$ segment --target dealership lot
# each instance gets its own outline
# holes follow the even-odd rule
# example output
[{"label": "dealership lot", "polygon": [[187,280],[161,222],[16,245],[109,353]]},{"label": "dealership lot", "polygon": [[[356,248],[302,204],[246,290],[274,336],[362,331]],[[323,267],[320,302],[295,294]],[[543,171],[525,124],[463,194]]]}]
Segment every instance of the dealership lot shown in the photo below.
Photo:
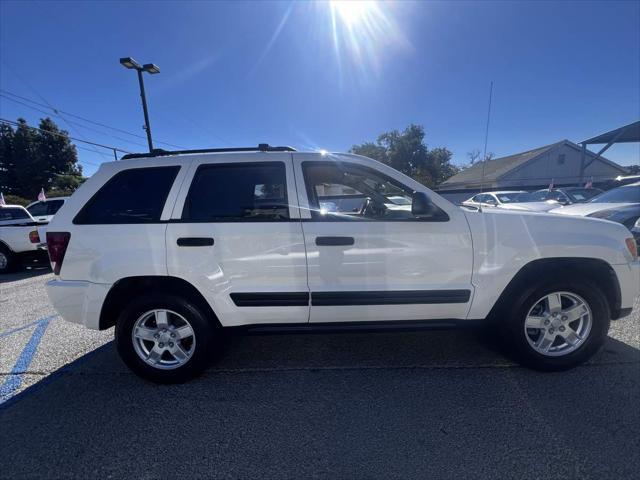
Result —
[{"label": "dealership lot", "polygon": [[638,305],[632,316],[614,323],[605,349],[589,364],[564,373],[542,374],[518,367],[471,331],[442,331],[376,334],[259,336],[233,338],[218,363],[202,377],[186,385],[156,386],[138,379],[121,364],[111,343],[113,331],[95,332],[61,321],[49,304],[43,285],[53,275],[36,269],[0,278],[0,478],[49,477],[216,477],[220,478],[379,477],[526,477],[629,478],[640,469],[640,322]]}]

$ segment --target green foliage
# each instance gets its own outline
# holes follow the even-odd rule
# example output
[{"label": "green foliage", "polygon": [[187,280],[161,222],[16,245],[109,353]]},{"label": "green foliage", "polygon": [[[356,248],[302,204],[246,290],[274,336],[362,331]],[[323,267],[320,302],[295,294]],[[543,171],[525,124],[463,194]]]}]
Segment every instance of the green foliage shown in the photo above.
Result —
[{"label": "green foliage", "polygon": [[48,117],[40,121],[39,130],[29,127],[24,119],[17,119],[18,126],[14,129],[9,125],[0,123],[0,189],[6,196],[13,196],[35,199],[42,187],[49,197],[54,192],[60,195],[69,195],[83,182],[82,169],[78,162],[76,148],[71,142],[66,131],[62,130]]},{"label": "green foliage", "polygon": [[630,165],[626,167],[627,170],[629,175],[636,175],[640,174],[640,164],[636,165]]},{"label": "green foliage", "polygon": [[383,133],[378,137],[375,143],[367,142],[360,145],[355,145],[351,148],[350,152],[369,157],[382,162],[396,169],[429,187],[434,187],[458,172],[459,168],[451,163],[452,153],[444,147],[429,149],[424,141],[425,135],[424,129],[421,125],[410,124],[403,132],[396,130]]},{"label": "green foliage", "polygon": [[28,205],[34,201],[25,198],[13,195],[4,195],[5,200],[6,204],[11,205],[21,205],[26,207]]}]

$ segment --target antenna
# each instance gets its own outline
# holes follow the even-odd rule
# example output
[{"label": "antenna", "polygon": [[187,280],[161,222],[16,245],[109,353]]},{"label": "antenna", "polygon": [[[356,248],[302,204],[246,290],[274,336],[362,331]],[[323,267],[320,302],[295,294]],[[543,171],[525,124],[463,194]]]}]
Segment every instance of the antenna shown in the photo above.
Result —
[{"label": "antenna", "polygon": [[492,100],[493,80],[490,84],[489,100],[487,118],[485,135],[484,148],[482,162],[481,181],[480,192],[483,192],[484,181],[485,171],[486,155],[488,139],[490,121],[490,117]]}]

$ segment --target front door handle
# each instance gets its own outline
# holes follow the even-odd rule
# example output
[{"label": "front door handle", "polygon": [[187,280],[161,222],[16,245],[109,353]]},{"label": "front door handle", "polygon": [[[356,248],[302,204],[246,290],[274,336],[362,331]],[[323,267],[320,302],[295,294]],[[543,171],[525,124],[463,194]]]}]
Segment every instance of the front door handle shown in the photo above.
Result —
[{"label": "front door handle", "polygon": [[177,245],[183,247],[213,246],[214,244],[214,239],[209,237],[182,237],[177,239]]},{"label": "front door handle", "polygon": [[337,236],[317,236],[315,242],[317,246],[349,246],[354,245],[355,241],[353,237]]}]

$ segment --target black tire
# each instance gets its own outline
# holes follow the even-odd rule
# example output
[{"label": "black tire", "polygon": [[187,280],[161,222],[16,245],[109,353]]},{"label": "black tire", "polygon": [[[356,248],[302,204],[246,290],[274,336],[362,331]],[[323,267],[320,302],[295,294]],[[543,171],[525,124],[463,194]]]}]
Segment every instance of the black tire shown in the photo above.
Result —
[{"label": "black tire", "polygon": [[[610,323],[610,318],[607,300],[601,289],[594,283],[588,279],[565,278],[561,277],[550,281],[545,281],[523,293],[513,302],[511,307],[504,310],[505,314],[500,320],[500,331],[504,347],[521,364],[533,369],[543,371],[558,371],[570,369],[587,361],[602,347],[607,337]],[[586,302],[592,313],[592,324],[591,329],[586,339],[577,349],[562,356],[548,356],[538,352],[527,341],[524,325],[525,320],[530,310],[539,299],[554,292],[568,292],[580,297]]]},{"label": "black tire", "polygon": [[[216,345],[215,341],[219,330],[214,319],[210,319],[197,304],[188,299],[168,294],[151,294],[137,298],[124,308],[116,322],[115,333],[115,340],[118,352],[124,363],[137,375],[152,382],[164,384],[182,383],[199,375],[210,364],[212,352]],[[184,365],[168,370],[159,369],[145,362],[136,352],[132,336],[133,328],[138,318],[145,313],[156,309],[163,309],[172,311],[184,317],[192,327],[196,339],[193,354]]]},{"label": "black tire", "polygon": [[0,274],[9,273],[15,270],[18,264],[16,256],[11,250],[4,246],[5,245],[0,244],[0,253],[6,261],[0,262]]}]

